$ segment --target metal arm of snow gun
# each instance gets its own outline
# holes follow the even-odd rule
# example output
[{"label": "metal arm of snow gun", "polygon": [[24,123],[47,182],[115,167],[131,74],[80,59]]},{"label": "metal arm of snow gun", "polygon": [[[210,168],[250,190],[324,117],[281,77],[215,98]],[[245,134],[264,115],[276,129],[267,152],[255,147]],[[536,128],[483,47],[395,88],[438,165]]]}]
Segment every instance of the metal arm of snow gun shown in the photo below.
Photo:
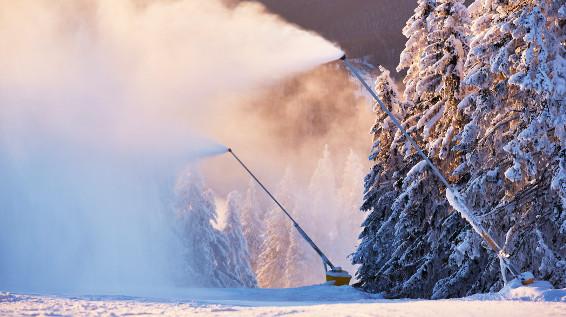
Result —
[{"label": "metal arm of snow gun", "polygon": [[324,267],[327,282],[333,282],[333,285],[339,286],[344,285],[348,285],[351,279],[351,275],[340,267],[334,266],[328,258],[294,219],[284,207],[259,180],[229,147],[228,151],[258,184],[276,204],[292,222],[295,228],[306,242],[312,247],[322,260]]},{"label": "metal arm of snow gun", "polygon": [[504,281],[508,281],[505,275],[505,269],[509,271],[513,277],[519,279],[524,286],[534,282],[534,278],[531,272],[520,273],[511,262],[509,257],[495,241],[495,240],[474,216],[463,199],[459,194],[458,190],[449,184],[447,180],[442,173],[433,163],[412,137],[395,117],[391,111],[387,108],[374,91],[366,82],[357,69],[347,59],[345,54],[340,59],[361,83],[364,87],[371,95],[380,107],[389,117],[398,129],[399,129],[421,157],[428,164],[432,171],[445,186],[447,198],[453,202],[465,208],[469,213],[463,211],[457,208],[461,215],[485,241],[497,255],[502,265],[502,273]]}]

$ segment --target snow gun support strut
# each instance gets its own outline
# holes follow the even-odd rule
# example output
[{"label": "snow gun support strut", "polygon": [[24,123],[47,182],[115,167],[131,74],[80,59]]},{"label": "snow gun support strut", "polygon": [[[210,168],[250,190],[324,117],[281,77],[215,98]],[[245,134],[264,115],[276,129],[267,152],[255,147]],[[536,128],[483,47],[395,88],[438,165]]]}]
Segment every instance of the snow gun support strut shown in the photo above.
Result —
[{"label": "snow gun support strut", "polygon": [[[457,189],[451,186],[440,170],[436,167],[414,139],[381,100],[373,89],[369,86],[360,73],[358,69],[349,62],[344,54],[340,59],[345,65],[361,83],[370,94],[378,105],[380,106],[381,110],[387,114],[391,120],[415,149],[420,157],[426,162],[433,172],[444,185],[446,189],[448,199],[464,207],[469,210],[465,202],[458,193]],[[524,286],[534,282],[534,278],[531,272],[520,273],[511,262],[508,255],[503,250],[496,242],[495,240],[474,216],[470,213],[468,214],[458,210],[462,216],[484,240],[497,255],[502,265],[502,272],[503,278],[506,282],[505,270],[509,271],[513,277],[519,279]]]},{"label": "snow gun support strut", "polygon": [[335,286],[348,285],[351,279],[351,275],[340,267],[334,266],[328,258],[314,242],[283,206],[271,193],[239,158],[232,150],[231,148],[226,149],[237,161],[244,169],[276,204],[292,222],[294,227],[306,242],[311,246],[321,259],[323,263],[327,282],[331,282]]}]

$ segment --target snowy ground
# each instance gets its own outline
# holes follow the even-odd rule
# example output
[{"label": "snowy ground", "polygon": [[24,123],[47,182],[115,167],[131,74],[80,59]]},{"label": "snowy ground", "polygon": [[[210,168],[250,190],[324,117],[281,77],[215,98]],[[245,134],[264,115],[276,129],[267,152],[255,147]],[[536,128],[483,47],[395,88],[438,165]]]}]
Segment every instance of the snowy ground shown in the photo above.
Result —
[{"label": "snowy ground", "polygon": [[291,289],[191,289],[164,292],[161,296],[127,296],[111,295],[101,296],[31,295],[0,293],[0,316],[40,315],[115,316],[158,315],[179,316],[201,315],[214,316],[280,316],[284,315],[307,316],[503,316],[566,316],[566,290],[542,290],[538,288],[522,288],[495,294],[484,294],[462,299],[433,301],[425,300],[387,300],[360,292],[350,287],[336,287],[324,285]]}]

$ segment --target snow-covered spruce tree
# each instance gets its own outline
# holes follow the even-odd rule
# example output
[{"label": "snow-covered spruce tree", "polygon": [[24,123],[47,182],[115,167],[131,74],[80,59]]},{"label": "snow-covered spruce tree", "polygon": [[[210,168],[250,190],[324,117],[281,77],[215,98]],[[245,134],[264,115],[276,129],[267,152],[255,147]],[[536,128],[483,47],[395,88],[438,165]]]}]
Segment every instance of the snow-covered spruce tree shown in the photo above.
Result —
[{"label": "snow-covered spruce tree", "polygon": [[250,256],[250,262],[253,270],[257,275],[258,267],[258,260],[265,234],[264,214],[261,202],[258,198],[257,186],[253,180],[251,180],[247,190],[245,198],[242,204],[242,210],[241,215],[243,232],[247,245]]},{"label": "snow-covered spruce tree", "polygon": [[[539,187],[546,187],[544,194],[526,199],[530,206],[523,213],[521,219],[513,224],[505,241],[507,248],[518,250],[516,259],[524,266],[532,266],[537,275],[563,287],[566,286],[566,238],[562,232],[566,222],[566,212],[561,200],[565,193],[564,172],[563,166],[566,147],[566,136],[563,129],[566,124],[566,49],[559,39],[564,37],[563,25],[566,21],[559,11],[566,9],[564,1],[539,1],[523,8],[518,18],[514,19],[510,28],[516,26],[515,30],[508,30],[514,39],[518,39],[515,53],[520,56],[509,79],[512,91],[517,90],[515,97],[523,102],[521,114],[519,118],[519,133],[503,149],[513,157],[513,164],[504,171],[505,177],[513,183],[513,191],[519,190],[512,200],[523,199],[519,194],[533,187],[533,183],[539,182]],[[547,170],[551,171],[549,176]]]},{"label": "snow-covered spruce tree", "polygon": [[428,23],[428,19],[435,7],[435,0],[417,0],[417,7],[401,32],[408,40],[405,47],[400,56],[400,62],[396,70],[400,71],[407,68],[407,74],[404,79],[405,89],[404,94],[408,100],[415,100],[417,83],[421,71],[419,61],[424,49],[427,45],[426,40],[429,28]]},{"label": "snow-covered spruce tree", "polygon": [[[377,264],[383,264],[383,249],[387,244],[384,237],[380,231],[382,220],[388,218],[391,213],[389,208],[393,195],[393,174],[392,170],[402,162],[402,154],[395,153],[396,147],[391,147],[395,133],[395,127],[387,119],[387,115],[376,110],[376,121],[370,132],[374,141],[368,158],[376,162],[364,180],[364,192],[363,203],[360,209],[369,213],[362,224],[363,229],[359,236],[360,243],[352,256],[352,263],[360,266],[355,274],[359,281],[358,285],[371,292],[380,292],[377,277],[380,268]],[[396,86],[387,70],[380,68],[381,73],[378,77],[375,84],[375,91],[388,109],[400,109],[401,103],[398,91]],[[386,183],[391,185],[386,187]]]},{"label": "snow-covered spruce tree", "polygon": [[[364,229],[360,237],[362,242],[353,257],[354,263],[361,264],[358,274],[361,287],[371,291],[385,292],[389,297],[439,297],[460,296],[465,294],[466,280],[461,287],[454,287],[441,295],[437,295],[438,283],[454,272],[446,268],[455,237],[463,230],[465,223],[457,213],[450,213],[440,184],[410,147],[402,143],[402,136],[385,117],[384,113],[377,109],[377,121],[373,129],[374,143],[370,157],[376,163],[365,180],[366,192],[362,209],[370,212],[364,224]],[[389,109],[400,109],[396,115],[417,139],[419,144],[430,152],[430,157],[446,172],[458,166],[461,154],[453,148],[457,141],[454,137],[462,128],[464,119],[457,107],[461,97],[460,83],[463,76],[463,66],[468,43],[468,13],[462,1],[438,0],[434,1],[419,1],[415,14],[407,23],[404,32],[409,38],[399,68],[409,68],[406,79],[405,102],[401,101],[387,75],[383,73],[376,83],[376,90]]]},{"label": "snow-covered spruce tree", "polygon": [[[467,149],[466,161],[454,172],[466,181],[463,187],[468,201],[486,226],[492,231],[520,269],[533,271],[537,277],[549,280],[557,286],[564,287],[566,279],[564,221],[566,217],[562,203],[564,180],[562,163],[564,155],[564,115],[565,111],[564,92],[564,18],[560,12],[565,9],[563,1],[492,1],[485,0],[473,2],[473,38],[466,64],[466,77],[464,81],[469,93],[459,106],[470,119],[460,136],[460,147]],[[500,287],[502,283],[499,271],[491,264],[483,271],[470,291],[483,291]],[[498,260],[490,253],[491,263]],[[464,239],[460,244],[469,245]]]},{"label": "snow-covered spruce tree", "polygon": [[[347,171],[343,171],[345,178],[340,179],[336,172],[338,169],[333,161],[329,145],[325,145],[320,158],[310,180],[308,194],[303,196],[307,201],[304,205],[302,215],[310,215],[310,219],[305,217],[301,219],[309,233],[329,258],[334,259],[336,265],[344,265],[355,246],[356,237],[355,233],[359,232],[360,218],[351,214],[357,213],[353,211],[359,208],[360,200],[353,202],[349,199],[361,198],[361,190],[356,194],[356,189],[359,183],[349,187],[354,182],[353,177],[359,177],[363,170],[357,165],[353,154],[349,157]],[[320,266],[320,259],[315,256],[311,262],[313,267]],[[341,180],[345,187],[337,187]],[[356,205],[355,209],[351,209],[352,205]]]},{"label": "snow-covered spruce tree", "polygon": [[230,255],[229,246],[224,235],[213,227],[212,222],[216,221],[216,209],[212,192],[205,189],[201,178],[195,170],[187,169],[178,179],[175,187],[176,201],[175,213],[177,218],[177,231],[183,247],[184,271],[178,283],[184,286],[215,287],[237,287],[243,284],[233,272],[234,268],[228,266]]},{"label": "snow-covered spruce tree", "polygon": [[[300,205],[303,211],[303,217],[298,219],[305,229],[327,256],[334,259],[344,259],[350,251],[342,250],[338,244],[342,238],[339,234],[339,224],[345,219],[341,216],[340,203],[337,188],[336,169],[333,161],[331,157],[331,153],[328,145],[325,145],[316,166],[310,179],[307,194],[300,197],[303,199]],[[321,260],[317,259],[311,264],[318,266]]]},{"label": "snow-covered spruce tree", "polygon": [[229,266],[233,268],[233,272],[244,287],[257,287],[257,282],[250,263],[250,256],[245,238],[242,229],[242,225],[240,221],[240,211],[242,200],[239,193],[235,191],[230,193],[227,198],[227,214],[226,225],[223,230],[228,242],[230,250]]},{"label": "snow-covered spruce tree", "polygon": [[[376,108],[376,121],[370,132],[373,136],[373,144],[369,157],[375,163],[365,179],[364,184],[364,195],[361,210],[369,212],[365,220],[362,224],[363,229],[359,237],[360,243],[352,258],[352,263],[360,266],[355,276],[360,280],[358,285],[368,291],[375,292],[383,291],[387,287],[391,287],[394,282],[379,278],[387,264],[389,255],[393,254],[394,223],[397,217],[390,209],[397,194],[399,185],[402,181],[401,173],[411,167],[403,161],[404,152],[403,145],[394,141],[396,133],[395,127],[385,114]],[[404,118],[404,108],[395,84],[390,77],[389,72],[381,67],[381,72],[376,81],[375,90],[382,101],[399,118]]]},{"label": "snow-covered spruce tree", "polygon": [[339,206],[338,239],[335,243],[339,250],[344,250],[343,256],[340,260],[342,266],[350,272],[354,273],[354,267],[346,264],[342,261],[349,256],[358,244],[358,237],[361,231],[361,225],[363,221],[363,214],[359,212],[362,201],[363,191],[363,183],[359,181],[363,178],[365,172],[364,167],[359,156],[351,149],[344,166],[342,177],[342,182],[338,190]]},{"label": "snow-covered spruce tree", "polygon": [[331,158],[331,154],[328,145],[325,145],[320,158],[310,180],[307,194],[303,197],[307,199],[306,206],[308,213],[312,219],[324,219],[325,225],[321,227],[317,221],[310,221],[304,225],[317,241],[321,241],[323,247],[328,247],[324,242],[330,242],[336,239],[337,227],[336,229],[337,219],[337,211],[338,203],[335,168]]},{"label": "snow-covered spruce tree", "polygon": [[[334,259],[336,265],[344,265],[349,255],[356,244],[356,234],[361,222],[358,210],[361,200],[362,189],[358,181],[363,173],[363,167],[353,152],[349,156],[345,168],[341,187],[337,189],[336,168],[332,161],[329,147],[325,146],[314,170],[309,183],[307,194],[298,196],[294,209],[289,211],[294,217],[329,258]],[[288,286],[296,286],[318,284],[324,279],[323,272],[323,265],[318,255],[294,229],[290,236],[290,244],[287,256],[287,268],[286,272],[289,282]]]},{"label": "snow-covered spruce tree", "polygon": [[[407,103],[406,110],[405,124],[408,131],[415,135],[423,147],[428,150],[431,158],[437,157],[447,162],[454,162],[454,158],[446,160],[448,156],[452,154],[450,147],[454,142],[453,138],[457,133],[463,122],[463,118],[457,107],[461,97],[460,83],[464,73],[464,63],[468,47],[469,25],[468,11],[461,0],[420,0],[414,14],[409,20],[402,32],[408,39],[399,64],[397,70],[407,69],[407,74],[403,81],[406,85],[404,97]],[[397,131],[397,140],[402,134]]]},{"label": "snow-covered spruce tree", "polygon": [[427,20],[429,28],[426,38],[426,45],[418,63],[420,69],[419,78],[416,82],[416,99],[408,99],[415,105],[410,108],[409,116],[411,120],[407,120],[406,124],[411,124],[413,119],[417,124],[410,126],[409,131],[415,131],[422,139],[430,158],[440,158],[436,162],[450,169],[450,164],[458,161],[456,152],[450,151],[454,136],[459,132],[463,122],[463,118],[457,107],[461,97],[461,81],[464,74],[463,66],[468,48],[469,20],[467,9],[464,5],[463,0],[436,0],[436,7]]},{"label": "snow-covered spruce tree", "polygon": [[[265,222],[266,228],[264,239],[258,261],[257,281],[260,287],[278,288],[285,287],[288,283],[285,273],[287,262],[287,252],[290,242],[290,231],[294,230],[291,226],[290,222],[279,208],[275,206],[267,213]],[[287,168],[282,180],[278,186],[275,195],[278,199],[288,210],[293,210],[296,199],[293,194],[293,189],[294,181],[291,170]]]},{"label": "snow-covered spruce tree", "polygon": [[[285,267],[285,277],[286,283],[285,287],[294,287],[319,284],[323,281],[323,265],[320,259],[316,253],[296,230],[296,229],[290,226],[289,239],[289,245],[285,256],[286,260]],[[298,213],[296,208],[292,210],[288,210],[295,219]]]},{"label": "snow-covered spruce tree", "polygon": [[[346,213],[349,214],[355,218],[359,216],[358,212],[361,203],[361,199],[363,192],[363,185],[359,180],[363,178],[364,174],[364,167],[359,156],[350,148],[344,167],[342,175],[342,182],[338,190],[338,196],[342,204],[341,210],[346,209]],[[358,222],[356,226],[361,225]]]}]

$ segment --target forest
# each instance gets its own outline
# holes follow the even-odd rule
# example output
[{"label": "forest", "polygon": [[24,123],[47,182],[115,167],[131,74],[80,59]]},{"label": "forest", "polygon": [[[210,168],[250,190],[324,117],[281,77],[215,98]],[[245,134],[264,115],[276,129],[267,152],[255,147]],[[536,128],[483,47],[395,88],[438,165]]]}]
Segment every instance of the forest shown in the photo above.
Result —
[{"label": "forest", "polygon": [[[380,67],[367,72],[367,76],[375,76],[375,91],[448,179],[460,192],[477,217],[503,248],[504,254],[522,271],[531,271],[537,278],[550,281],[555,287],[566,287],[566,101],[566,5],[559,0],[513,1],[478,0],[468,5],[461,0],[418,0],[416,9],[402,30],[406,43],[396,70],[405,74],[400,83],[391,77],[390,70]],[[277,196],[299,215],[314,211],[309,217],[324,219],[324,224],[306,225],[324,247],[341,251],[335,257],[349,257],[356,270],[356,285],[366,291],[384,293],[386,297],[449,298],[499,290],[510,277],[501,268],[500,259],[462,217],[446,201],[444,188],[385,114],[375,105],[375,124],[370,128],[371,148],[368,158],[373,166],[363,178],[363,166],[352,153],[343,171],[330,163],[325,149],[304,196],[291,195],[288,189],[294,187],[292,171],[288,169],[277,188]],[[258,198],[257,189],[251,183],[246,193],[229,195],[227,227],[220,232],[209,224],[216,217],[213,204],[202,189],[197,190],[202,206],[178,209],[183,218],[197,210],[203,219],[193,222],[205,227],[193,231],[189,245],[210,244],[215,263],[221,266],[225,257],[243,265],[241,273],[212,268],[209,274],[226,274],[213,280],[213,286],[231,286],[230,277],[245,286],[286,287],[316,283],[320,277],[301,274],[319,265],[317,257],[295,233],[280,213]],[[237,245],[227,247],[225,240],[224,236]],[[227,248],[238,254],[225,255]],[[195,191],[184,187],[180,193]],[[316,230],[321,225],[327,230]]]}]

